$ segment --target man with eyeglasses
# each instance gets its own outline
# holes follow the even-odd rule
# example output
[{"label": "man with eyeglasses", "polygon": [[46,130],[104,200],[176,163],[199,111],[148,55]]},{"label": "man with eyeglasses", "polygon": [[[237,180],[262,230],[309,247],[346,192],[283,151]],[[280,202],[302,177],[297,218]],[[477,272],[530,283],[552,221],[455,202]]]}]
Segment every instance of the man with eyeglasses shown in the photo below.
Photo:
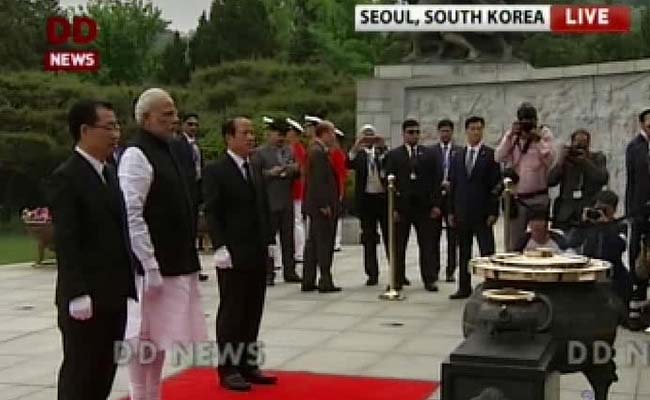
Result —
[{"label": "man with eyeglasses", "polygon": [[75,145],[74,153],[53,174],[48,185],[49,202],[54,224],[57,262],[56,304],[58,312],[58,326],[62,336],[63,358],[58,381],[58,400],[106,400],[110,394],[116,370],[114,355],[114,343],[123,340],[127,316],[127,299],[137,299],[125,207],[114,167],[107,161],[116,147],[120,136],[120,130],[112,106],[105,102],[85,100],[77,103],[71,108],[68,117],[70,132]]},{"label": "man with eyeglasses", "polygon": [[419,145],[420,129],[419,122],[413,119],[408,119],[403,122],[402,127],[404,144],[388,152],[386,156],[386,175],[394,175],[397,192],[395,215],[397,247],[396,254],[396,289],[400,291],[403,285],[411,285],[405,274],[405,257],[411,226],[415,227],[419,249],[419,257],[421,277],[427,291],[438,291],[436,283],[440,267],[439,249],[434,246],[434,237],[440,234],[441,226],[441,207],[440,190],[442,174],[437,164],[435,154],[430,148]]}]

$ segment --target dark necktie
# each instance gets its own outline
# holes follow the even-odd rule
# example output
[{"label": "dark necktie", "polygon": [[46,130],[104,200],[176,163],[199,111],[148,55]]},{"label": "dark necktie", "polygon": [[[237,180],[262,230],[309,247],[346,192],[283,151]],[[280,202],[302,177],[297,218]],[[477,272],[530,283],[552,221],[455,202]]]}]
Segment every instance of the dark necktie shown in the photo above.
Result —
[{"label": "dark necktie", "polygon": [[244,170],[244,176],[247,182],[251,183],[251,177],[250,166],[247,160],[243,162],[242,166]]},{"label": "dark necktie", "polygon": [[475,149],[471,148],[470,148],[468,159],[466,161],[466,168],[468,177],[470,175],[471,175],[473,169],[474,163],[474,159]]},{"label": "dark necktie", "polygon": [[449,158],[448,145],[443,145],[442,149],[443,151],[443,164],[444,178],[446,179],[448,175]]},{"label": "dark necktie", "polygon": [[112,178],[108,164],[105,164],[102,170],[102,174],[104,181],[104,183],[107,187],[108,188],[112,190]]},{"label": "dark necktie", "polygon": [[244,176],[249,188],[254,195],[255,192],[255,187],[252,178],[252,174],[250,169],[250,165],[248,161],[244,161],[242,165],[245,174]]}]

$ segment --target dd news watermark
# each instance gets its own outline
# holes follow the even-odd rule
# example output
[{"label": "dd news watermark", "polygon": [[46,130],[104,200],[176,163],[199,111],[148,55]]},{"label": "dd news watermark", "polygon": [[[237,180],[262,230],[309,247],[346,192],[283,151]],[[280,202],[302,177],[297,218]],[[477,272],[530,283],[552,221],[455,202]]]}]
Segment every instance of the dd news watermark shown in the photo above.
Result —
[{"label": "dd news watermark", "polygon": [[569,366],[576,366],[586,364],[603,365],[608,363],[616,358],[617,365],[629,367],[650,367],[650,340],[639,340],[629,340],[619,344],[616,348],[612,346],[607,342],[598,340],[587,343],[582,341],[570,340],[567,344],[567,358]]},{"label": "dd news watermark", "polygon": [[47,19],[47,40],[51,48],[44,56],[44,68],[46,71],[61,72],[96,72],[100,67],[100,55],[98,51],[84,48],[92,45],[98,37],[99,31],[98,25],[93,19],[86,17],[74,17],[71,21],[64,17],[52,17]]},{"label": "dd news watermark", "polygon": [[[241,365],[246,363],[254,365],[262,366],[266,360],[263,342],[228,344],[219,346],[213,341],[186,343],[174,343],[171,348],[165,350],[165,357],[174,366],[216,367],[220,365]],[[137,360],[138,364],[152,364],[155,360],[159,349],[153,341],[140,340],[135,343],[127,341],[114,342],[114,359],[117,365],[126,365]]]}]

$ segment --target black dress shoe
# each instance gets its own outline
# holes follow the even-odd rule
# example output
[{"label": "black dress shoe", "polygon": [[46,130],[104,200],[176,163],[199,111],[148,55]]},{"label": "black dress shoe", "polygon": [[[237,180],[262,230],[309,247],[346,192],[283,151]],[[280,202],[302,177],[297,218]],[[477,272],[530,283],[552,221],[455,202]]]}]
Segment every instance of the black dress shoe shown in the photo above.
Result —
[{"label": "black dress shoe", "polygon": [[318,287],[314,285],[310,285],[308,286],[302,286],[301,289],[302,292],[310,292],[315,291],[319,288]]},{"label": "black dress shoe", "polygon": [[319,287],[318,290],[319,293],[333,293],[342,291],[342,289],[341,287],[331,286],[327,286],[325,287]]},{"label": "black dress shoe", "polygon": [[449,299],[453,299],[451,300],[458,299],[465,299],[470,297],[471,293],[469,292],[461,292],[459,291],[449,296]]},{"label": "black dress shoe", "polygon": [[374,277],[375,278],[370,277],[372,278],[368,278],[366,282],[366,286],[374,286],[378,285],[378,278]]},{"label": "black dress shoe", "polygon": [[206,274],[200,273],[199,276],[199,281],[202,282],[207,281],[209,278],[210,277]]},{"label": "black dress shoe", "polygon": [[284,281],[288,283],[300,283],[302,282],[302,278],[294,272],[295,273],[290,273],[285,275],[284,277]]},{"label": "black dress shoe", "polygon": [[266,285],[269,286],[274,286],[275,282],[274,284],[274,278],[267,278]]},{"label": "black dress shoe", "polygon": [[405,286],[410,286],[411,283],[410,282],[407,278],[404,278],[402,282],[402,285]]},{"label": "black dress shoe", "polygon": [[448,275],[446,278],[446,282],[454,282],[456,281],[454,276],[452,275]]},{"label": "black dress shoe", "polygon": [[231,374],[220,376],[220,385],[227,390],[244,392],[251,390],[251,384],[245,380],[243,376],[239,373],[231,373]]},{"label": "black dress shoe", "polygon": [[436,284],[432,282],[433,283],[426,283],[424,286],[427,291],[436,292],[438,291],[438,288]]},{"label": "black dress shoe", "polygon": [[242,373],[243,378],[248,382],[252,384],[269,385],[273,385],[277,383],[278,379],[277,377],[263,374],[259,369],[256,369],[251,371],[243,372]]}]

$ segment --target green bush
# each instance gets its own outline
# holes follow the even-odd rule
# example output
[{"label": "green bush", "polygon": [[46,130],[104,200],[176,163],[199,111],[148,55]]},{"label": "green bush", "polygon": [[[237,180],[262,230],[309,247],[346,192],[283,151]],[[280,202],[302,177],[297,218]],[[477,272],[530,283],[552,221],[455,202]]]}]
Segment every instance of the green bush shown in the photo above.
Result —
[{"label": "green bush", "polygon": [[[180,112],[199,112],[201,123],[201,136],[199,141],[207,160],[216,159],[225,148],[221,134],[221,126],[227,118],[243,115],[253,119],[258,141],[263,141],[264,128],[261,117],[265,115],[282,119],[289,116],[301,122],[304,114],[319,114],[331,120],[348,136],[344,142],[352,142],[355,120],[355,84],[352,77],[337,72],[325,65],[302,65],[286,64],[271,60],[235,61],[196,71],[186,87],[163,86],[174,98]],[[133,118],[133,102],[145,87],[122,85],[101,86],[74,75],[36,72],[0,74],[0,119],[2,123],[0,135],[0,206],[10,215],[25,207],[43,205],[42,183],[56,165],[63,161],[70,153],[72,144],[67,125],[67,111],[74,102],[82,98],[99,98],[111,102],[123,127],[122,136],[125,141],[138,130]],[[9,176],[7,165],[13,166]]]}]

